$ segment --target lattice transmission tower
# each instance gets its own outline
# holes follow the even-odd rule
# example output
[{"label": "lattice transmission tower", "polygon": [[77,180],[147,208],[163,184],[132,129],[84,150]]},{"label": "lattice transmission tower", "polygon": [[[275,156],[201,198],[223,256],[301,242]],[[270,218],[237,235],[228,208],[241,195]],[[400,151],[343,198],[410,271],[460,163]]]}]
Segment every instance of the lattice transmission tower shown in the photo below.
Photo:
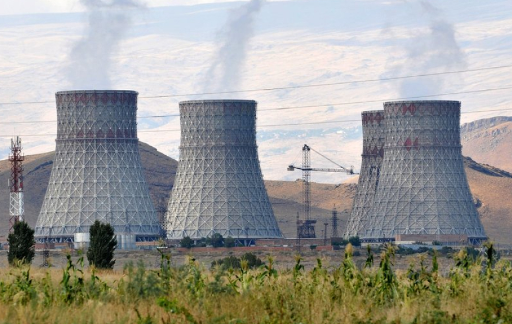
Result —
[{"label": "lattice transmission tower", "polygon": [[333,238],[337,238],[339,237],[338,224],[338,213],[336,208],[334,205],[332,212],[331,222],[332,230],[331,237]]},{"label": "lattice transmission tower", "polygon": [[8,183],[10,194],[10,225],[9,232],[12,232],[12,229],[15,223],[19,221],[23,221],[24,209],[24,199],[23,176],[23,167],[22,163],[24,159],[22,152],[21,138],[17,136],[17,137],[11,140],[11,153],[9,156],[9,160],[11,164],[11,175]]}]

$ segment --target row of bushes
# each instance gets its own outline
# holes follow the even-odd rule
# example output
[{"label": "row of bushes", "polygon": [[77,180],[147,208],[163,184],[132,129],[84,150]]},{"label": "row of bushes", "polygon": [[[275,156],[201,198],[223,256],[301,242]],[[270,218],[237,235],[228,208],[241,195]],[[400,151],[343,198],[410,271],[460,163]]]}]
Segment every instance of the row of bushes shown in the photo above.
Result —
[{"label": "row of bushes", "polygon": [[180,242],[180,246],[184,248],[200,247],[204,247],[211,246],[215,248],[221,247],[225,247],[230,248],[236,246],[236,240],[230,236],[225,239],[220,233],[214,233],[211,237],[203,238],[196,240],[191,239],[189,236],[184,237]]}]

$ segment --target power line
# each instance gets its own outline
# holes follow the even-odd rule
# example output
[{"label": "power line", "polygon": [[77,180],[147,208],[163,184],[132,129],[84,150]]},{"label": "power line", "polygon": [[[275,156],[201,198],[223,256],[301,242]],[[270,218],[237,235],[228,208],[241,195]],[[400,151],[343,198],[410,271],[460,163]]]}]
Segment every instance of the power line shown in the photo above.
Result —
[{"label": "power line", "polygon": [[[401,76],[382,78],[364,79],[349,81],[345,81],[329,83],[325,83],[305,85],[263,88],[216,92],[191,93],[185,94],[169,94],[150,96],[140,96],[139,99],[150,99],[169,98],[193,96],[215,95],[222,94],[250,93],[255,92],[262,92],[284,90],[319,87],[342,85],[364,83],[379,82],[400,80],[421,77],[426,77],[444,75],[464,73],[475,72],[508,68],[512,68],[512,65],[500,65],[502,66],[487,67],[474,69],[458,70],[442,72],[418,74],[414,75]],[[0,102],[0,105],[16,105],[43,104],[52,103],[55,101],[28,101],[26,102]]]},{"label": "power line", "polygon": [[304,106],[286,107],[274,108],[260,109],[260,111],[278,110],[299,109],[310,108],[327,107],[334,106],[351,105],[367,103],[384,102],[393,101],[397,101],[415,99],[438,97],[451,95],[455,95],[466,94],[487,92],[491,91],[508,90],[512,89],[512,85],[508,87],[494,88],[474,90],[446,93],[428,95],[407,97],[382,99],[368,100],[362,101],[344,102],[331,104],[311,105]]},{"label": "power line", "polygon": [[[428,98],[444,96],[488,92],[493,91],[508,90],[512,89],[512,85],[511,87],[492,88],[446,93],[428,95],[407,97],[393,98],[358,101],[334,103],[287,107],[278,107],[262,109],[258,109],[258,112],[267,111],[301,109],[314,108],[327,107],[342,106],[369,103],[382,102],[406,100]],[[0,124],[5,124],[9,125],[14,124],[24,124],[47,123],[54,123],[58,121],[54,120],[47,120],[45,121],[33,121],[11,122],[0,122]],[[179,117],[179,114],[170,114],[168,115],[159,115],[141,116],[137,118],[139,119],[160,118]],[[462,112],[462,114],[469,113],[484,112],[488,111],[490,112],[494,111],[511,110],[509,109],[500,109],[496,110],[490,110],[470,112]]]},{"label": "power line", "polygon": [[[360,122],[360,119],[347,119],[343,120],[322,121],[316,122],[304,122],[281,124],[275,124],[257,125],[257,128],[268,127],[298,126],[309,125],[332,124],[346,123],[353,122]],[[152,133],[175,132],[179,132],[181,129],[169,129],[153,130],[147,129],[149,130],[138,130],[138,133]],[[512,108],[506,108],[504,109],[499,109],[485,110],[466,112],[461,112],[461,114],[466,114],[481,113],[501,111],[512,111]],[[48,133],[46,134],[32,134],[16,135],[22,137],[37,137],[58,136],[54,133]],[[13,135],[0,135],[0,138],[11,138]]]},{"label": "power line", "polygon": [[511,68],[512,65],[504,65],[500,66],[482,68],[451,71],[432,73],[419,74],[413,75],[392,77],[371,79],[367,79],[329,83],[314,84],[308,85],[303,85],[279,87],[240,90],[234,91],[212,92],[182,94],[168,95],[146,96],[139,97],[146,99],[169,98],[177,97],[196,96],[223,94],[249,93],[254,92],[285,90],[307,88],[330,86],[375,82],[390,81],[421,77],[425,77],[472,72],[506,68]]}]

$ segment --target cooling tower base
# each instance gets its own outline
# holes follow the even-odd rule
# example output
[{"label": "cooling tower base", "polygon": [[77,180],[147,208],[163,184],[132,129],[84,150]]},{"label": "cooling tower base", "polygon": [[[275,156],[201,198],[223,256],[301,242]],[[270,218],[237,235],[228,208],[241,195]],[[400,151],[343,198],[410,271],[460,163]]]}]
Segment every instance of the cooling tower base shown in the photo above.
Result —
[{"label": "cooling tower base", "polygon": [[467,235],[447,234],[442,235],[432,234],[399,234],[393,237],[367,238],[362,238],[361,241],[365,243],[394,243],[398,245],[403,244],[413,244],[442,245],[479,245],[488,239],[485,237],[468,237]]}]

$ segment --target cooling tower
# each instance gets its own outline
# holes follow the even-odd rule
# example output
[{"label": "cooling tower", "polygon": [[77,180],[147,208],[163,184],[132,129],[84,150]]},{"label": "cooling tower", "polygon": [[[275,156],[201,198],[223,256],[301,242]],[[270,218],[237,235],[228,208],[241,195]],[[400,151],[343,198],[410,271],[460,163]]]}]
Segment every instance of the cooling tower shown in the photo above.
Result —
[{"label": "cooling tower", "polygon": [[168,239],[179,239],[188,236],[195,239],[211,236],[216,232],[223,236],[243,239],[268,238],[278,238],[282,236],[277,224],[263,181],[257,151],[255,132],[256,102],[245,100],[202,100],[180,102],[181,139],[179,164],[166,217]]},{"label": "cooling tower", "polygon": [[137,240],[154,240],[159,234],[159,227],[155,210],[151,200],[141,165],[138,144],[136,121],[137,99],[138,93],[133,91],[66,91],[56,93],[58,123],[55,156],[50,180],[35,229],[35,234],[39,241],[48,236],[57,241],[73,241],[74,233],[88,233],[91,225],[97,220],[110,223],[114,227],[116,234],[136,235]]},{"label": "cooling tower", "polygon": [[361,236],[361,232],[367,224],[370,210],[373,205],[375,195],[378,185],[380,172],[384,154],[385,128],[384,111],[380,110],[362,112],[363,148],[362,161],[357,189],[354,199],[351,213],[345,234],[346,239],[353,236]]},{"label": "cooling tower", "polygon": [[384,103],[384,115],[386,126],[386,134],[384,154],[378,186],[370,216],[369,223],[361,238],[367,241],[435,241],[446,242],[461,241],[478,242],[486,238],[470,193],[463,165],[460,140],[460,102],[454,101],[405,101]]}]

